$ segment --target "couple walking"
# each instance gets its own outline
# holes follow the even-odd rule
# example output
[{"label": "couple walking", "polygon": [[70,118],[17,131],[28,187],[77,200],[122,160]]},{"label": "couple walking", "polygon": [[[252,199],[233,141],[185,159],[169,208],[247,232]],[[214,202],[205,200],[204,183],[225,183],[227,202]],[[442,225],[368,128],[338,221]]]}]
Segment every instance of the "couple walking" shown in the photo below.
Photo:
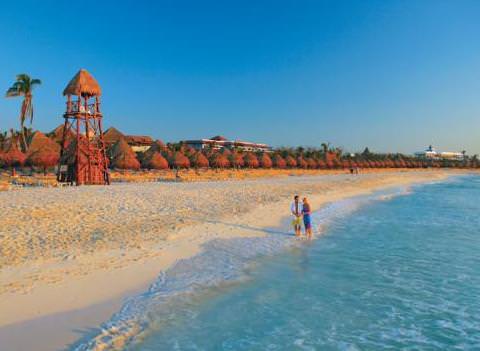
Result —
[{"label": "couple walking", "polygon": [[294,227],[296,237],[301,235],[301,230],[302,218],[305,229],[305,234],[309,240],[312,238],[311,208],[307,198],[305,197],[303,198],[303,202],[300,202],[298,195],[294,195],[294,200],[291,206],[291,212],[294,217],[292,224]]}]

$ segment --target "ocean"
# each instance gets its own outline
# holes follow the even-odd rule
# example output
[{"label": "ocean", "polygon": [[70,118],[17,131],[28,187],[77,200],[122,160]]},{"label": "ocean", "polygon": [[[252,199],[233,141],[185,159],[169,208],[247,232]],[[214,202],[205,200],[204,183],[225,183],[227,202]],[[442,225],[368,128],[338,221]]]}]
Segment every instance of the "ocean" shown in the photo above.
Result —
[{"label": "ocean", "polygon": [[272,232],[267,238],[216,241],[210,243],[203,253],[192,259],[182,261],[163,274],[147,293],[131,299],[125,306],[105,327],[110,333],[77,348],[81,350],[114,340],[126,350],[142,351],[175,350],[470,350],[480,350],[480,176],[461,176],[443,182],[390,190],[333,203],[314,214],[314,224],[323,227],[323,234],[311,242],[295,240],[285,231]]}]

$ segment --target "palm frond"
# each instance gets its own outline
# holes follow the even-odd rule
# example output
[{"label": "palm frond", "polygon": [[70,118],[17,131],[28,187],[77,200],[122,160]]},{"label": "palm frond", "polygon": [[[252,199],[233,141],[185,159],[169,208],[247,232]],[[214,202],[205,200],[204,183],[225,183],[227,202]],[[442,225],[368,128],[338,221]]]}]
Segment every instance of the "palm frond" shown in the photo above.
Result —
[{"label": "palm frond", "polygon": [[41,85],[42,83],[40,79],[32,79],[30,83],[32,87],[35,85]]},{"label": "palm frond", "polygon": [[30,76],[28,74],[22,73],[24,74],[18,74],[16,77],[17,81],[26,82],[26,81],[30,81]]},{"label": "palm frond", "polygon": [[8,89],[6,93],[6,97],[8,98],[9,97],[16,97],[21,95],[21,92],[17,89],[13,87],[12,87]]}]

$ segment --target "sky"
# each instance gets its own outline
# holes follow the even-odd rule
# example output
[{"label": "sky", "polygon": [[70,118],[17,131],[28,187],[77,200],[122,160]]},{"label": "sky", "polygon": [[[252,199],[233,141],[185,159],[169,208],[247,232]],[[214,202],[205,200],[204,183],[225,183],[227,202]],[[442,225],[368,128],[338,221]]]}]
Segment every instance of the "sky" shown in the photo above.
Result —
[{"label": "sky", "polygon": [[[97,79],[103,90],[102,101],[105,126],[114,126],[127,134],[150,135],[166,142],[209,137],[220,134],[230,138],[269,143],[274,146],[318,146],[325,141],[351,152],[360,151],[367,146],[373,151],[412,153],[432,144],[441,150],[465,150],[470,154],[480,153],[480,1],[453,0],[309,1],[296,0],[214,1],[80,1],[2,1],[0,13],[0,94],[12,84],[17,73],[26,73],[43,81],[34,92],[35,117],[33,127],[47,132],[63,122],[62,113],[65,108],[64,87],[80,68],[85,68]],[[18,126],[20,99],[0,98],[0,129],[4,130]]]}]

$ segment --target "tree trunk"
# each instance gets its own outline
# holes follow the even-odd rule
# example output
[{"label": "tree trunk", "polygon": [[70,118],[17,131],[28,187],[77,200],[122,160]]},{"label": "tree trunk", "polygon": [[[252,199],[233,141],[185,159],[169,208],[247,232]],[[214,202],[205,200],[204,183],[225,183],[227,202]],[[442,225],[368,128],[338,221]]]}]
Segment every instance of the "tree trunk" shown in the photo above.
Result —
[{"label": "tree trunk", "polygon": [[27,144],[25,135],[24,128],[25,127],[21,126],[20,137],[21,135],[21,148],[22,152],[26,153],[27,151]]}]

